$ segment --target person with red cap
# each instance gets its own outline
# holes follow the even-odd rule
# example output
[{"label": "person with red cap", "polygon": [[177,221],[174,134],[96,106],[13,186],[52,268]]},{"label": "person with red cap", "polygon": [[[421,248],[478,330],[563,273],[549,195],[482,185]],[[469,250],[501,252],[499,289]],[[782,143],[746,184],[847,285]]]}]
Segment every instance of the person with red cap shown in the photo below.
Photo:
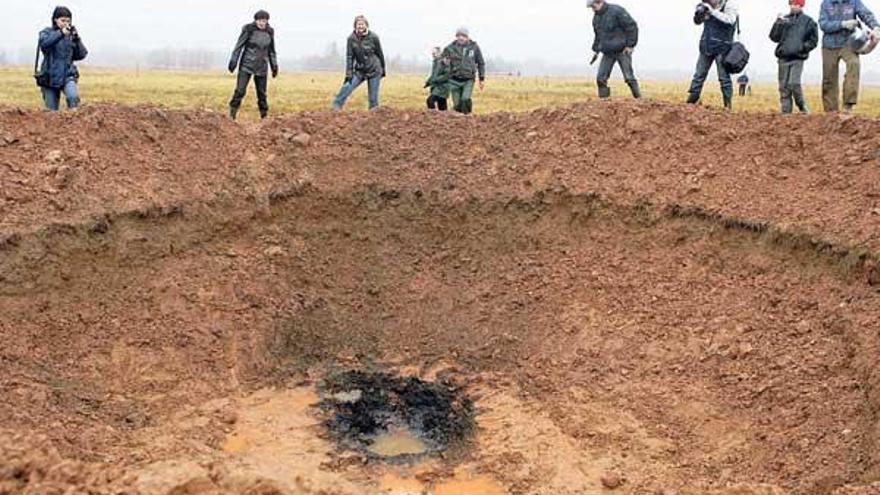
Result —
[{"label": "person with red cap", "polygon": [[804,65],[810,54],[818,45],[819,41],[818,24],[810,16],[803,12],[806,0],[789,0],[790,12],[786,15],[780,15],[772,27],[770,34],[770,39],[777,44],[775,54],[778,60],[778,73],[781,110],[784,114],[792,113],[794,103],[801,113],[810,113],[805,100],[801,82]]}]

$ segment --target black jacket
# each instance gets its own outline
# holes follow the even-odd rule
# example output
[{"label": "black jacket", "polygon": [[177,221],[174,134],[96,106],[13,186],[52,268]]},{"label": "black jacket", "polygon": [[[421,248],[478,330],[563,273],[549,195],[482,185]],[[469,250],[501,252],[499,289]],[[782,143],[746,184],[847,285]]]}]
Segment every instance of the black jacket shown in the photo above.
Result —
[{"label": "black jacket", "polygon": [[352,33],[347,40],[346,69],[346,79],[350,79],[355,72],[364,79],[371,79],[378,76],[384,76],[386,73],[386,63],[379,36],[370,31],[361,37],[356,33]]},{"label": "black jacket", "polygon": [[269,26],[265,31],[258,29],[255,22],[244,25],[229,62],[229,70],[233,71],[237,65],[241,71],[259,76],[266,76],[270,66],[273,74],[277,74],[278,67],[274,36],[274,30]]},{"label": "black jacket", "polygon": [[623,7],[613,4],[606,3],[593,17],[593,25],[595,36],[592,48],[594,52],[599,52],[607,54],[616,54],[621,52],[626,48],[633,48],[637,46],[639,33],[637,24],[627,11]]},{"label": "black jacket", "polygon": [[809,58],[809,53],[817,47],[819,42],[818,24],[808,15],[802,13],[798,14],[791,14],[777,20],[772,27],[769,38],[778,45],[775,51],[777,58],[784,61],[805,60]]}]

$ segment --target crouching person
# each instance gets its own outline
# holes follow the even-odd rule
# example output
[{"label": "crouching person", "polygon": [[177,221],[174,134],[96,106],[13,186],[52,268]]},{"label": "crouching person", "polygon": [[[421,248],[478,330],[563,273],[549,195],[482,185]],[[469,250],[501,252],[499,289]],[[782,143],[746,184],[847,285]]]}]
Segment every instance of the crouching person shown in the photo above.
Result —
[{"label": "crouching person", "polygon": [[78,87],[79,73],[74,62],[85,59],[88,53],[76,29],[72,24],[72,13],[68,8],[60,6],[54,9],[51,26],[42,30],[39,35],[39,48],[44,58],[41,68],[37,75],[37,81],[41,88],[42,95],[46,109],[54,111],[59,110],[62,92],[65,97],[68,108],[76,108],[80,102]]},{"label": "crouching person", "polygon": [[640,98],[641,94],[638,82],[635,76],[632,63],[632,54],[638,42],[638,25],[623,7],[608,3],[604,0],[587,0],[587,4],[594,12],[593,25],[595,36],[592,49],[597,56],[600,52],[602,56],[597,75],[597,82],[599,97],[606,98],[611,97],[611,90],[607,83],[615,64],[619,65],[625,81],[629,87],[634,98]]},{"label": "crouching person", "polygon": [[432,52],[433,58],[432,73],[425,83],[425,88],[430,88],[430,94],[427,100],[427,108],[446,111],[448,107],[449,85],[449,78],[450,72],[448,59],[444,58],[440,47],[435,47]]},{"label": "crouching person", "polygon": [[455,41],[446,47],[443,53],[443,57],[449,60],[450,68],[450,77],[449,88],[452,95],[455,111],[464,114],[470,114],[473,109],[472,95],[477,77],[479,77],[479,89],[484,90],[486,64],[479,46],[476,42],[470,39],[469,30],[464,27],[457,29]]},{"label": "crouching person", "polygon": [[781,101],[781,110],[783,114],[793,113],[793,102],[801,113],[810,113],[805,99],[801,82],[804,65],[810,54],[819,44],[818,24],[810,16],[803,12],[806,0],[789,0],[790,13],[777,19],[772,28],[770,35],[770,39],[777,44],[775,54],[778,59],[779,89]]}]

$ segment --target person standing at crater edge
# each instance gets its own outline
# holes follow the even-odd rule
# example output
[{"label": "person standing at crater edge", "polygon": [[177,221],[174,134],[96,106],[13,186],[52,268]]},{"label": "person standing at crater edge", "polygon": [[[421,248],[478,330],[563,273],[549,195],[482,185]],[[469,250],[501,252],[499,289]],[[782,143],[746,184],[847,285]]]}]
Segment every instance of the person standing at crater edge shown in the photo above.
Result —
[{"label": "person standing at crater edge", "polygon": [[792,100],[801,113],[809,113],[802,86],[802,75],[805,61],[809,58],[809,54],[818,46],[819,39],[817,23],[803,11],[805,0],[789,0],[790,10],[788,15],[781,15],[774,24],[770,33],[770,40],[778,44],[775,53],[778,59],[779,89],[781,101],[781,111],[785,114],[792,113],[793,107]]},{"label": "person standing at crater edge", "polygon": [[346,70],[344,82],[334,100],[333,107],[337,111],[343,108],[347,100],[356,88],[366,81],[368,85],[369,108],[373,109],[379,106],[381,79],[386,77],[386,65],[384,53],[378,35],[371,31],[369,22],[365,16],[359,14],[354,21],[354,30],[347,39],[346,62]]},{"label": "person standing at crater edge", "polygon": [[439,46],[432,49],[433,62],[431,74],[425,83],[425,88],[430,88],[430,94],[426,102],[428,109],[435,109],[441,111],[446,111],[448,107],[449,85],[449,61],[442,56],[442,50]]},{"label": "person standing at crater edge", "polygon": [[720,84],[724,107],[728,110],[732,108],[733,92],[732,78],[723,65],[724,58],[732,47],[739,17],[738,5],[736,0],[707,0],[697,5],[694,16],[694,23],[703,26],[699,47],[699,55],[694,75],[688,93],[687,103],[696,104],[700,101],[702,90],[711,67],[714,62]]},{"label": "person standing at crater edge", "polygon": [[237,85],[230,103],[230,117],[235,120],[251,78],[253,77],[257,94],[258,106],[261,118],[266,118],[269,110],[267,95],[268,71],[271,67],[272,78],[277,77],[279,71],[275,47],[274,30],[269,24],[270,14],[263,10],[259,10],[254,16],[254,22],[245,25],[237,42],[229,62],[228,70],[233,74],[238,66]]},{"label": "person standing at crater edge", "polygon": [[635,76],[632,64],[632,54],[638,42],[639,33],[637,24],[627,11],[623,7],[608,3],[604,0],[587,0],[587,6],[594,11],[593,26],[595,36],[592,48],[595,60],[601,52],[602,56],[597,73],[598,94],[600,98],[607,98],[611,96],[611,90],[607,83],[615,64],[619,65],[625,81],[630,88],[634,98],[641,98],[639,84]]},{"label": "person standing at crater edge", "polygon": [[485,85],[486,66],[484,58],[479,45],[470,38],[469,30],[465,27],[460,27],[456,32],[456,39],[444,49],[442,56],[450,61],[450,75],[449,88],[452,95],[455,111],[464,114],[470,114],[473,109],[472,95],[477,77],[479,78],[479,87],[482,92]]},{"label": "person standing at crater edge", "polygon": [[72,13],[67,7],[59,6],[54,9],[51,20],[52,25],[39,33],[39,49],[44,57],[42,65],[36,76],[46,108],[53,111],[59,110],[61,95],[64,94],[68,108],[73,109],[79,105],[80,101],[78,88],[79,72],[74,62],[85,59],[88,53],[76,29],[72,24]]},{"label": "person standing at crater edge", "polygon": [[842,59],[846,68],[843,89],[844,111],[849,112],[857,104],[860,81],[860,57],[849,44],[849,38],[858,27],[861,21],[873,29],[872,36],[880,36],[879,24],[874,15],[860,0],[823,0],[820,12],[819,25],[824,34],[822,41],[823,76],[822,92],[824,112],[837,112],[839,108],[840,91],[839,84],[839,66]]}]

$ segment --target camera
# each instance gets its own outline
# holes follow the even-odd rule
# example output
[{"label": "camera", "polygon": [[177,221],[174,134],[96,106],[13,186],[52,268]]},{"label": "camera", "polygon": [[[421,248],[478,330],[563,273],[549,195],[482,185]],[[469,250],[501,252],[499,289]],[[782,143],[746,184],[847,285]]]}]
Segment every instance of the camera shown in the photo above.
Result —
[{"label": "camera", "polygon": [[701,24],[707,21],[711,15],[711,10],[708,6],[703,3],[701,3],[696,6],[694,17],[694,24]]}]

